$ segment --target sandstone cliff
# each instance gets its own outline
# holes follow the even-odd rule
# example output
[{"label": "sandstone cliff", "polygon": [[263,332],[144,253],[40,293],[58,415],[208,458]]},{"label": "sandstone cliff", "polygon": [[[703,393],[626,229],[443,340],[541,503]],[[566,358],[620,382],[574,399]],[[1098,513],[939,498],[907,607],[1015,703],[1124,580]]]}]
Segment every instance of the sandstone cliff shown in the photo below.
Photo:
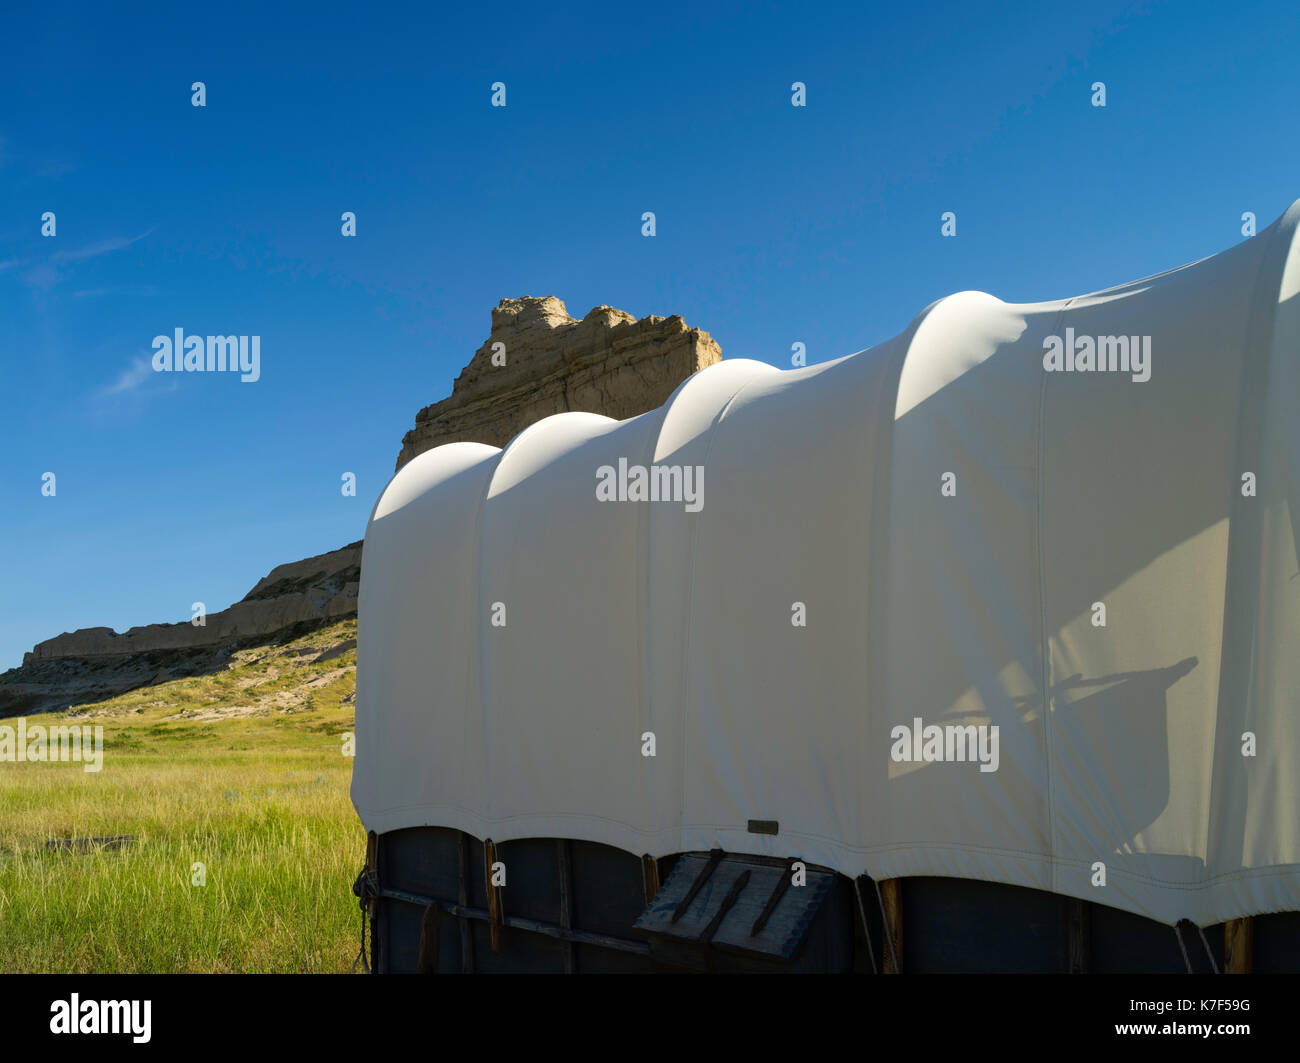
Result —
[{"label": "sandstone cliff", "polygon": [[362,545],[360,541],[337,550],[276,567],[237,603],[222,611],[208,614],[204,626],[183,622],[133,627],[122,635],[106,627],[80,629],[42,642],[24,656],[24,665],[55,658],[107,656],[223,644],[231,640],[270,635],[305,621],[339,617],[355,613]]},{"label": "sandstone cliff", "polygon": [[545,416],[566,411],[585,411],[624,420],[660,406],[690,374],[721,359],[719,346],[705,331],[688,327],[680,316],[635,318],[609,306],[597,306],[579,321],[569,316],[562,300],[552,297],[503,299],[492,312],[491,334],[456,380],[450,397],[418,411],[413,429],[405,434],[397,469],[421,452],[451,441],[473,441],[502,447],[519,431]]}]

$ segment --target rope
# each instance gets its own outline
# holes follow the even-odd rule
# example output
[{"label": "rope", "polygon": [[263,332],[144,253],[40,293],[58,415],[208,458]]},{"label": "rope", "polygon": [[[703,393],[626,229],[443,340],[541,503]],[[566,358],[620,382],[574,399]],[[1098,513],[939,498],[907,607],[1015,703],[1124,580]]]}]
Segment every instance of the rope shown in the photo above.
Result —
[{"label": "rope", "polygon": [[361,914],[361,927],[360,950],[350,969],[350,973],[356,973],[359,964],[364,974],[372,973],[367,953],[366,939],[369,905],[372,899],[378,896],[378,884],[374,874],[368,866],[364,866],[353,884],[353,892],[358,897]]},{"label": "rope", "polygon": [[882,918],[882,928],[888,945],[894,973],[902,974],[899,966],[889,925],[889,921],[886,915],[878,880],[872,879],[875,889]]},{"label": "rope", "polygon": [[860,914],[865,935],[873,974],[879,974],[874,955],[874,948],[870,933],[864,906],[860,891],[860,879],[854,876],[853,883],[858,910]]},{"label": "rope", "polygon": [[350,973],[357,973],[358,965],[360,965],[363,973],[371,973],[369,964],[366,955],[366,915],[363,907],[361,921],[361,933],[360,950],[350,969]]}]

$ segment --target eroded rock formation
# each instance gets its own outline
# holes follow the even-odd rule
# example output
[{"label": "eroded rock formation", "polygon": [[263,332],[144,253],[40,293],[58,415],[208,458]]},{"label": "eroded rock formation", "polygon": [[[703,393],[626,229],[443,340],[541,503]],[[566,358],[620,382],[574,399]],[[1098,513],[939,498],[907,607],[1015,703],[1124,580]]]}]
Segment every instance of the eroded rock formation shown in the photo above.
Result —
[{"label": "eroded rock formation", "polygon": [[721,359],[720,348],[707,332],[687,326],[680,316],[635,318],[610,306],[597,306],[579,321],[571,317],[560,299],[551,296],[503,299],[492,312],[491,334],[457,378],[450,397],[418,411],[414,429],[406,433],[396,467],[400,468],[419,453],[444,443],[467,440],[503,447],[519,431],[545,416],[566,411],[585,411],[623,420],[660,406],[690,374]]}]

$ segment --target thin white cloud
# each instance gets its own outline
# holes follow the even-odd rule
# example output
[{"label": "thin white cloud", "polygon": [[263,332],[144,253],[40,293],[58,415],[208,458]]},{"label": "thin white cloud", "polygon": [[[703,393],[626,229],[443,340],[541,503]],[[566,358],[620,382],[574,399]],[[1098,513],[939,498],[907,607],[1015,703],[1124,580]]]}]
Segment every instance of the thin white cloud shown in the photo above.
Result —
[{"label": "thin white cloud", "polygon": [[49,293],[65,279],[66,272],[71,268],[70,264],[82,262],[128,247],[151,234],[152,228],[136,236],[107,239],[75,249],[64,251],[56,251],[43,260],[13,258],[0,263],[0,272],[15,267],[22,268],[22,280],[30,288],[44,296]]},{"label": "thin white cloud", "polygon": [[137,357],[126,370],[122,372],[114,383],[104,390],[103,394],[112,395],[133,392],[142,384],[154,374],[149,359],[142,357]]},{"label": "thin white cloud", "polygon": [[[77,290],[71,293],[74,298],[90,298],[106,296],[155,296],[159,291],[154,285],[117,285],[107,287]],[[0,264],[1,269],[4,264]]]},{"label": "thin white cloud", "polygon": [[74,250],[57,252],[50,256],[50,262],[81,261],[125,248],[149,235],[153,230],[151,229],[134,237],[109,239]]}]

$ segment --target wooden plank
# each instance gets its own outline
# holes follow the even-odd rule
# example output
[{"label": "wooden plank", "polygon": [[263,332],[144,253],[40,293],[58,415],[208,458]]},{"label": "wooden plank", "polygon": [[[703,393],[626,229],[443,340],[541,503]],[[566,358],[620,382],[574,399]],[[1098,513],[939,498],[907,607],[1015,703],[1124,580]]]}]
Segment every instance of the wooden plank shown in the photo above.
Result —
[{"label": "wooden plank", "polygon": [[[468,870],[469,864],[467,835],[462,831],[458,833],[458,896],[459,904],[462,909],[468,907]],[[472,933],[468,921],[458,915],[461,940],[462,971],[471,975],[475,971]]]},{"label": "wooden plank", "polygon": [[[569,841],[565,839],[557,839],[557,857],[559,880],[560,904],[560,927],[567,932],[572,929],[571,868]],[[571,974],[575,972],[575,949],[572,941],[566,941],[564,949],[564,973]]]},{"label": "wooden plank", "polygon": [[[722,849],[715,848],[710,851],[691,882],[680,902],[671,914],[671,922],[676,923],[689,908],[696,897],[710,879],[725,855]],[[685,866],[685,861],[679,861],[679,865]]]},{"label": "wooden plank", "polygon": [[1230,974],[1242,974],[1251,973],[1253,965],[1253,917],[1225,921],[1224,929],[1224,972]]},{"label": "wooden plank", "polygon": [[[646,943],[575,929],[566,930],[556,925],[517,916],[503,916],[504,927],[524,930],[554,938],[643,956],[649,954],[649,947]],[[415,906],[423,910],[431,904],[438,906],[444,913],[463,921],[474,920],[487,922],[491,918],[487,910],[465,906],[399,890],[386,888],[382,892],[383,897]]]},{"label": "wooden plank", "polygon": [[[732,854],[719,861],[708,879],[708,885],[675,920],[683,898],[693,889],[709,860],[701,853],[689,853],[681,855],[674,869],[652,901],[632,926],[653,939],[652,955],[677,964],[690,952],[700,959],[708,953],[701,946],[711,943],[717,950],[791,962],[804,944],[817,912],[831,893],[837,875],[828,869],[808,869],[806,885],[786,892],[780,901],[781,887],[789,881],[788,861]],[[779,903],[768,908],[768,901],[776,894]],[[756,932],[754,927],[761,919],[763,923]]]},{"label": "wooden plank", "polygon": [[752,926],[750,935],[756,935],[760,933],[770,920],[772,914],[780,903],[791,884],[793,873],[793,867],[798,858],[790,857],[787,862],[777,881],[776,885],[772,890],[762,911]]},{"label": "wooden plank", "polygon": [[484,843],[485,863],[485,875],[490,919],[489,926],[491,951],[495,954],[500,954],[502,950],[501,936],[502,916],[502,908],[501,887],[493,885],[492,878],[493,874],[492,865],[497,862],[496,846],[491,839],[486,839]]},{"label": "wooden plank", "polygon": [[440,934],[441,910],[438,902],[434,901],[426,906],[422,919],[417,951],[417,972],[423,974],[436,974],[440,947]]},{"label": "wooden plank", "polygon": [[1068,902],[1068,969],[1070,974],[1080,974],[1089,972],[1091,915],[1090,903],[1080,899],[1070,898]]},{"label": "wooden plank", "polygon": [[883,924],[885,928],[886,941],[882,945],[884,974],[901,974],[903,951],[903,926],[901,900],[901,879],[892,879],[879,882]]},{"label": "wooden plank", "polygon": [[647,853],[642,855],[643,893],[647,907],[657,894],[660,888],[658,860]]}]

